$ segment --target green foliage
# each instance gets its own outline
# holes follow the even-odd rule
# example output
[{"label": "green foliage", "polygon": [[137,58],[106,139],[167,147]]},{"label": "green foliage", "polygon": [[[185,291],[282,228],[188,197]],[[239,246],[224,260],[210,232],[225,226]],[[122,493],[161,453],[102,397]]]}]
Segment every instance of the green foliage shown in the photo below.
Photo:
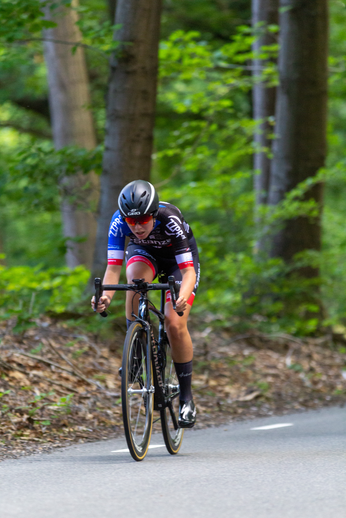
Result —
[{"label": "green foliage", "polygon": [[15,331],[19,332],[34,323],[34,319],[38,317],[44,312],[62,313],[67,311],[77,312],[83,300],[83,294],[89,278],[89,273],[82,265],[72,270],[67,268],[40,270],[40,267],[32,268],[25,266],[5,268],[0,266],[0,318],[18,317]]},{"label": "green foliage", "polygon": [[7,162],[0,173],[0,215],[3,226],[0,230],[0,240],[3,244],[11,265],[22,264],[25,256],[25,264],[32,266],[39,264],[43,267],[58,267],[64,265],[64,256],[66,252],[66,239],[62,236],[60,210],[62,198],[67,199],[83,209],[96,211],[96,207],[86,205],[84,190],[90,186],[86,183],[82,190],[74,190],[61,180],[79,172],[86,174],[90,171],[101,172],[102,148],[98,147],[90,151],[72,146],[55,151],[51,143],[43,142],[30,146],[20,147],[14,155],[7,158]]},{"label": "green foliage", "polygon": [[[164,38],[160,46],[160,74],[153,179],[159,190],[161,199],[175,203],[182,209],[197,238],[202,266],[202,278],[194,309],[202,314],[211,313],[236,328],[251,326],[268,331],[284,330],[292,333],[307,334],[317,330],[319,316],[314,294],[320,288],[328,315],[325,324],[345,323],[346,295],[346,241],[344,236],[345,204],[345,163],[341,161],[346,143],[345,78],[345,37],[346,10],[342,2],[331,1],[329,120],[329,155],[326,169],[297,187],[276,208],[254,209],[252,158],[254,150],[252,140],[257,127],[251,117],[251,92],[254,81],[264,81],[268,86],[277,84],[275,60],[278,50],[277,44],[262,48],[256,56],[250,48],[254,40],[264,29],[276,33],[278,27],[258,25],[253,32],[248,26],[250,4],[244,0],[214,2],[210,0],[170,0],[165,3],[162,22]],[[23,99],[42,100],[47,96],[46,72],[42,53],[41,30],[55,25],[43,19],[42,12],[45,3],[40,0],[4,0],[0,5],[0,101],[2,105],[0,124],[7,125],[7,130],[0,130],[2,149],[0,160],[0,241],[4,246],[9,267],[0,269],[1,317],[17,316],[17,329],[27,325],[43,311],[62,312],[79,308],[88,273],[61,268],[66,245],[61,235],[60,203],[63,194],[80,203],[84,197],[64,190],[61,179],[78,171],[101,171],[102,148],[90,151],[69,147],[55,153],[51,144],[47,117],[25,110],[20,103]],[[307,252],[297,257],[295,263],[289,266],[276,259],[266,260],[255,255],[256,242],[265,236],[267,230],[289,218],[303,215],[314,218],[320,208],[306,196],[313,183],[323,181],[326,185],[323,225],[323,249],[321,254]],[[92,84],[92,107],[102,140],[105,116],[104,101],[108,71],[108,55],[119,47],[110,34],[117,28],[109,22],[105,4],[99,0],[87,1],[78,8],[82,37],[79,44],[84,45]],[[321,278],[316,281],[302,281],[296,274],[296,269],[307,265],[321,267]],[[254,57],[267,61],[261,76],[254,79],[251,75],[251,61]],[[82,321],[84,326],[108,327],[114,317],[103,320],[96,317]],[[123,301],[120,296],[111,305],[112,316],[123,314]]]},{"label": "green foliage", "polygon": [[[288,266],[281,259],[258,260],[253,253],[253,248],[256,238],[256,228],[253,221],[253,196],[244,192],[244,176],[240,174],[231,177],[221,176],[215,179],[196,182],[184,186],[184,191],[177,192],[175,188],[162,191],[162,199],[170,200],[180,207],[193,229],[198,244],[201,263],[201,282],[194,309],[202,314],[210,313],[237,329],[243,329],[250,326],[268,332],[278,331],[282,329],[294,334],[310,334],[318,328],[319,322],[317,317],[319,308],[310,294],[315,286],[316,280],[303,280],[295,274],[295,270],[319,261],[319,257],[310,254],[300,255],[293,264]],[[280,217],[280,207],[278,211]]]},{"label": "green foliage", "polygon": [[[161,124],[160,115],[158,120],[157,139],[156,167],[160,177],[186,183],[204,178],[244,170],[244,165],[249,171],[253,152],[252,138],[256,127],[250,116],[249,94],[253,83],[247,64],[252,55],[251,45],[255,37],[247,27],[239,27],[237,33],[230,42],[215,50],[208,42],[199,40],[200,35],[196,32],[175,31],[168,40],[161,43],[160,50],[160,73],[159,112],[170,112],[170,131],[166,132]],[[262,79],[273,81],[277,71],[273,67],[266,72]],[[271,51],[275,54],[277,50],[276,44]],[[166,177],[169,170],[170,176]]]},{"label": "green foliage", "polygon": [[258,381],[255,385],[264,395],[270,388],[270,384],[264,381]]},{"label": "green foliage", "polygon": [[[16,407],[15,411],[16,410],[26,411],[27,415],[34,420],[36,415],[40,411],[46,406],[48,406],[50,403],[49,397],[55,394],[53,391],[48,393],[42,393],[35,395],[33,399],[28,401],[27,405]],[[49,425],[51,421],[40,422],[43,424]]]},{"label": "green foliage", "polygon": [[344,29],[346,21],[346,7],[344,2],[332,1],[330,5],[331,22],[330,26],[329,87],[328,97],[329,101],[329,113],[328,136],[329,151],[327,165],[328,180],[326,184],[323,215],[323,241],[322,274],[324,279],[323,296],[328,317],[327,321],[330,325],[345,324],[346,298],[346,251],[345,228],[346,208],[345,204],[346,184],[346,163],[343,157],[346,144],[346,113],[344,100],[346,93],[345,83],[346,73],[346,43],[344,35]]},{"label": "green foliage", "polygon": [[83,37],[82,42],[84,45],[88,45],[92,49],[97,50],[105,55],[105,57],[110,56],[110,54],[117,50],[119,46],[119,42],[114,39],[113,35],[116,30],[120,28],[120,25],[114,25],[108,20],[100,21],[100,19],[95,16],[94,7],[89,5],[81,5],[76,8],[79,18],[77,25],[81,31]]},{"label": "green foliage", "polygon": [[[253,138],[256,127],[251,118],[250,105],[245,101],[254,81],[247,72],[247,62],[254,57],[251,48],[255,35],[248,27],[239,27],[232,41],[215,50],[209,43],[199,40],[198,33],[175,32],[160,48],[161,68],[161,87],[158,101],[177,116],[171,118],[171,131],[166,135],[158,130],[155,174],[165,177],[168,170],[172,173],[163,181],[157,181],[161,199],[174,203],[179,206],[193,229],[199,248],[201,264],[201,283],[196,301],[196,310],[202,313],[209,312],[235,328],[256,327],[268,332],[283,330],[296,334],[311,334],[318,329],[320,322],[318,295],[321,279],[302,279],[298,274],[299,269],[309,266],[321,266],[321,255],[309,251],[298,255],[290,266],[278,259],[265,259],[254,255],[256,241],[288,219],[299,216],[316,217],[320,208],[307,195],[312,186],[330,176],[330,171],[324,170],[317,177],[301,183],[277,206],[256,210],[256,226],[254,219],[255,213],[252,170]],[[269,64],[260,78],[270,86],[277,82],[276,66]],[[258,59],[274,58],[278,50],[276,44],[259,51]]]},{"label": "green foliage", "polygon": [[[101,145],[90,151],[76,146],[68,146],[56,151],[51,143],[46,142],[37,144],[29,149],[25,148],[19,151],[10,167],[8,180],[6,186],[8,199],[17,201],[25,211],[55,211],[59,209],[62,197],[68,197],[70,201],[76,201],[83,204],[84,199],[83,192],[71,192],[62,180],[79,172],[86,174],[92,171],[100,174],[102,165],[102,150]],[[86,183],[82,189],[88,189],[90,185]]]},{"label": "green foliage", "polygon": [[[49,391],[51,392],[35,394],[33,398],[28,400],[27,404],[15,408],[14,411],[19,411],[31,419],[35,425],[46,426],[51,426],[51,419],[55,419],[60,417],[63,415],[69,415],[71,412],[73,393],[66,396],[60,397],[56,403],[52,402],[51,397],[55,395],[55,391]],[[38,417],[38,414],[47,407],[51,410],[55,410],[59,412],[54,415],[50,416],[50,419],[43,419]],[[2,415],[4,415],[10,412],[10,408],[8,404],[3,404],[0,406]],[[0,398],[10,393],[9,390],[3,393],[0,393]],[[23,389],[27,389],[24,386]]]},{"label": "green foliage", "polygon": [[201,263],[201,283],[197,297],[195,310],[202,314],[210,313],[237,329],[243,329],[250,326],[268,332],[283,330],[295,334],[311,334],[318,328],[319,322],[318,314],[319,307],[311,294],[316,286],[316,280],[303,280],[294,272],[299,268],[319,262],[319,257],[310,253],[300,255],[293,264],[288,266],[280,259],[259,260],[252,254],[256,235],[253,219],[253,196],[244,194],[244,175],[239,174],[232,177],[221,176],[215,179],[191,183],[184,187],[184,191],[178,191],[174,188],[161,191],[161,197],[177,204],[186,216],[193,229],[198,244]]},{"label": "green foliage", "polygon": [[[62,7],[71,8],[71,0],[58,0],[54,3],[49,0],[1,0],[0,9],[0,42],[9,44],[25,42],[33,40],[35,36],[39,40],[42,30],[56,27],[57,23],[53,20],[57,8]],[[112,37],[114,32],[119,26],[114,25],[108,20],[101,21],[95,17],[93,6],[82,5],[75,8],[80,18],[77,24],[82,34],[82,40],[79,42],[68,42],[76,44],[70,46],[73,53],[78,45],[84,45],[94,49],[102,53],[106,57],[117,48],[118,42],[114,41]],[[44,10],[48,5],[52,20],[47,20]]]},{"label": "green foliage", "polygon": [[295,363],[291,365],[290,364],[289,369],[290,369],[296,372],[303,372],[304,370],[301,364],[297,363]]},{"label": "green foliage", "polygon": [[[56,408],[60,415],[63,414],[67,415],[71,413],[71,409],[72,403],[73,394],[69,394],[66,396],[62,396],[57,403],[54,403],[50,406]],[[52,417],[59,417],[59,415],[56,415]]]},{"label": "green foliage", "polygon": [[184,32],[197,31],[201,33],[203,40],[210,41],[214,46],[218,46],[228,40],[234,34],[237,25],[247,23],[251,18],[251,6],[249,0],[224,0],[216,2],[213,0],[166,0],[163,5],[162,22],[162,26],[163,38],[166,38],[178,28]]},{"label": "green foliage", "polygon": [[[37,33],[46,28],[54,27],[56,24],[46,20],[44,18],[43,8],[51,2],[38,0],[2,0],[0,4],[0,40],[10,43],[17,40],[24,40],[29,37],[32,33]],[[69,4],[71,2],[64,2],[65,4]]]},{"label": "green foliage", "polygon": [[36,355],[40,353],[43,347],[43,344],[41,343],[40,342],[39,346],[30,350],[30,353]]}]

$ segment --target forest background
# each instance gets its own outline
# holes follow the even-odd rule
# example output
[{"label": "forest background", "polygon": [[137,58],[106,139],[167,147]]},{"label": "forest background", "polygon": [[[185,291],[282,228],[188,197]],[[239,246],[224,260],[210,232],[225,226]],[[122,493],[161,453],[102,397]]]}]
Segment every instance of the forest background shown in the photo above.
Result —
[{"label": "forest background", "polygon": [[[342,197],[346,191],[344,150],[346,137],[345,82],[345,2],[330,0],[328,78],[328,151],[325,166],[287,192],[282,200],[271,206],[259,203],[254,156],[260,151],[271,161],[274,156],[270,142],[275,140],[275,115],[266,119],[269,129],[267,148],[259,150],[256,137],[262,129],[254,118],[253,93],[257,80],[254,71],[255,60],[263,62],[261,81],[273,90],[279,85],[278,62],[280,27],[276,24],[253,26],[250,0],[165,0],[162,7],[160,32],[158,84],[150,178],[162,199],[178,205],[195,233],[200,252],[202,280],[194,308],[195,314],[231,327],[236,331],[252,328],[271,333],[282,332],[299,335],[315,334],[327,330],[344,333],[346,302],[346,239],[344,229],[346,207]],[[43,16],[44,1],[4,1],[0,7],[0,139],[1,145],[0,168],[0,316],[5,319],[15,317],[17,332],[25,329],[44,313],[81,324],[86,328],[112,326],[113,319],[123,315],[123,300],[120,296],[112,304],[110,319],[94,319],[90,313],[90,278],[101,273],[102,258],[95,267],[92,257],[106,257],[106,248],[90,244],[88,232],[70,237],[63,230],[66,207],[82,212],[86,221],[99,222],[98,232],[106,238],[109,225],[99,219],[103,209],[90,193],[104,173],[109,146],[105,146],[107,107],[111,101],[109,92],[110,66],[124,51],[117,38],[123,27],[115,22],[115,1],[85,0],[78,4],[65,1],[50,3],[50,16],[62,7],[73,14],[78,38],[54,41],[49,32],[56,28],[49,15]],[[48,41],[68,48],[72,57],[84,50],[87,74],[85,80],[88,92],[83,108],[93,116],[94,136],[86,143],[57,142],[52,117],[53,101],[47,101],[54,90]],[[263,243],[288,220],[293,221],[302,217],[313,223],[315,218],[321,218],[321,248],[304,249],[289,260],[279,254],[267,254]],[[311,186],[324,183],[323,203],[307,195]],[[256,43],[264,31],[271,36],[271,42],[256,52]],[[118,178],[119,184],[132,180],[131,174],[146,178],[145,166],[142,175],[140,169]],[[69,259],[69,253],[80,246],[82,253],[74,265]],[[290,2],[280,2],[280,14],[290,10]]]}]

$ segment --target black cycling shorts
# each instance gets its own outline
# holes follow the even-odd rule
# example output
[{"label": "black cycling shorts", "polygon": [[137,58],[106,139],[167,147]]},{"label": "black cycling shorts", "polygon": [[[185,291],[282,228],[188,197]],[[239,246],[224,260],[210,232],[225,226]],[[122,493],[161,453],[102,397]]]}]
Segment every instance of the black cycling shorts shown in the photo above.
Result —
[{"label": "black cycling shorts", "polygon": [[[168,276],[173,275],[178,283],[182,283],[182,275],[176,260],[172,249],[163,248],[159,249],[154,247],[137,245],[138,244],[130,243],[127,248],[125,255],[126,267],[134,262],[139,261],[148,265],[152,270],[154,280],[158,275],[160,278],[160,282],[167,282]],[[193,301],[196,294],[200,278],[200,267],[197,246],[192,249],[193,262],[196,275],[196,283],[192,294],[187,303],[192,306]],[[169,290],[166,294],[166,301],[170,300],[170,293]]]}]

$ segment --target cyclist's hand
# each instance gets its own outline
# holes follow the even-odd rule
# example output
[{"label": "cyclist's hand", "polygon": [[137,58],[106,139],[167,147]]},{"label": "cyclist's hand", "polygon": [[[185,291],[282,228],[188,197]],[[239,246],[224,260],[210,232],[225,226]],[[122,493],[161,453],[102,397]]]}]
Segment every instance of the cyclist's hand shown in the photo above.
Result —
[{"label": "cyclist's hand", "polygon": [[[110,299],[107,295],[104,295],[99,298],[98,305],[96,309],[97,313],[101,313],[107,309],[110,304],[111,300]],[[93,296],[91,300],[91,306],[94,311],[95,309],[95,297]]]},{"label": "cyclist's hand", "polygon": [[176,302],[176,312],[183,312],[186,310],[187,306],[187,300],[185,297],[181,296],[180,295]]}]

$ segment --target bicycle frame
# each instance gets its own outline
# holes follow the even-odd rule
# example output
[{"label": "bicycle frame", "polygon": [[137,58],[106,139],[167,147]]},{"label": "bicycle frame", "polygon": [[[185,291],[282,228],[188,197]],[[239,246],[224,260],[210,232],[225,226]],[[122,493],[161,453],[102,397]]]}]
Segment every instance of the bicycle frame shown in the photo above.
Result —
[{"label": "bicycle frame", "polygon": [[[162,374],[166,361],[166,359],[163,346],[161,347],[162,362],[160,365],[158,346],[156,345],[162,346],[165,340],[164,319],[165,321],[164,310],[165,298],[166,290],[161,290],[161,295],[160,312],[154,307],[149,305],[150,303],[146,293],[141,295],[139,303],[139,317],[133,314],[137,320],[148,325],[150,311],[158,317],[159,321],[159,333],[158,340],[152,339],[150,348],[150,336],[147,337],[147,357],[151,356],[148,365],[153,364],[154,385],[155,393],[154,400],[154,410],[159,410],[168,407],[170,412],[175,430],[178,430],[178,425],[172,406],[172,397],[166,397],[163,388],[164,381],[162,378]],[[149,334],[150,332],[150,322],[149,324]],[[144,314],[146,318],[142,319]]]},{"label": "bicycle frame", "polygon": [[[163,344],[165,339],[164,321],[165,319],[164,310],[166,290],[170,290],[173,307],[175,310],[176,300],[176,284],[173,276],[169,276],[167,284],[151,284],[147,283],[142,279],[133,279],[134,284],[114,285],[102,285],[100,279],[95,279],[96,298],[95,305],[97,305],[98,298],[101,296],[102,291],[131,291],[140,292],[140,297],[138,307],[138,315],[132,314],[136,321],[140,322],[144,327],[146,335],[146,347],[147,353],[146,357],[148,374],[146,390],[149,393],[155,392],[154,403],[154,410],[160,410],[168,406],[172,415],[174,423],[174,427],[178,428],[175,417],[171,409],[171,402],[172,398],[166,398],[163,390],[162,365],[160,365],[158,345]],[[159,318],[159,334],[157,343],[156,340],[151,340],[151,331],[149,313],[153,313]],[[150,304],[148,297],[148,290],[161,291],[160,311]],[[151,365],[153,366],[153,380],[150,379]],[[107,316],[107,313],[101,314],[103,316]],[[182,317],[182,312],[177,314]],[[165,358],[163,358],[163,363],[165,362]],[[159,353],[163,354],[163,350]]]}]

